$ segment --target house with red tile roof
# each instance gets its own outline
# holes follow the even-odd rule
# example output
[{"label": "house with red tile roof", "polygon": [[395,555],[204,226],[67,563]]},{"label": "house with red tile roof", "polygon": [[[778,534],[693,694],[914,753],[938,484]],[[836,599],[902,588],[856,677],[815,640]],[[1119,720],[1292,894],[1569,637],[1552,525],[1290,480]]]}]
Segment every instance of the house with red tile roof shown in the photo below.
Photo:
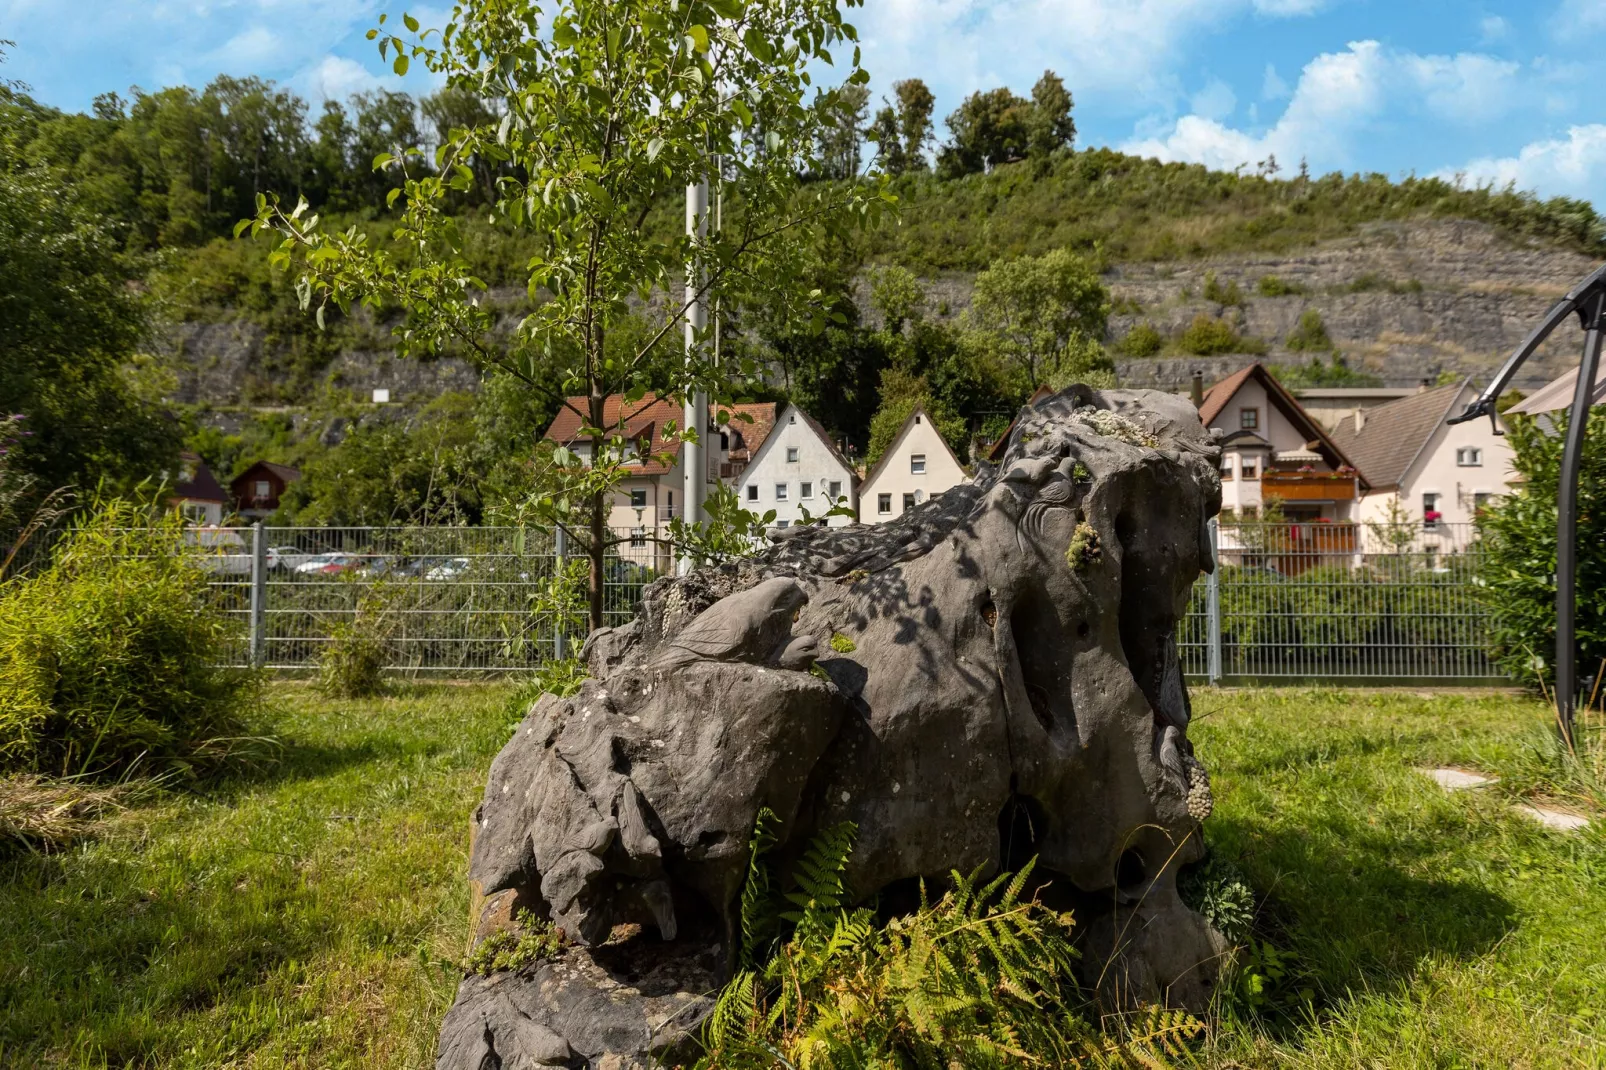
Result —
[{"label": "house with red tile roof", "polygon": [[[762,515],[774,509],[776,527],[784,528],[818,518],[838,506],[855,510],[857,503],[857,477],[853,466],[823,426],[795,405],[782,404],[772,429],[753,452],[746,467],[732,476],[743,508]],[[827,517],[826,526],[844,526],[853,522],[851,516]]]},{"label": "house with red tile roof", "polygon": [[1269,499],[1279,499],[1284,517],[1296,522],[1351,522],[1357,519],[1357,506],[1367,488],[1366,479],[1326,429],[1302,408],[1298,400],[1258,361],[1213,385],[1205,392],[1199,414],[1204,425],[1223,431],[1221,470],[1224,514],[1233,513],[1246,519],[1260,515]]},{"label": "house with red tile roof", "polygon": [[[679,426],[684,416],[680,400],[650,393],[633,403],[616,394],[605,399],[603,428],[626,439],[628,475],[615,489],[607,523],[616,531],[630,533],[631,541],[620,549],[621,556],[647,561],[662,556],[661,547],[652,542],[653,537],[665,537],[669,521],[682,513],[684,506],[680,444],[666,438],[670,425]],[[730,406],[726,411],[732,418],[724,425],[712,421],[702,437],[707,449],[709,481],[735,481],[757,454],[775,426],[778,403],[771,402]],[[572,396],[547,428],[545,439],[568,447],[587,460],[592,443],[580,433],[585,425],[579,413],[587,411],[588,399]]]}]

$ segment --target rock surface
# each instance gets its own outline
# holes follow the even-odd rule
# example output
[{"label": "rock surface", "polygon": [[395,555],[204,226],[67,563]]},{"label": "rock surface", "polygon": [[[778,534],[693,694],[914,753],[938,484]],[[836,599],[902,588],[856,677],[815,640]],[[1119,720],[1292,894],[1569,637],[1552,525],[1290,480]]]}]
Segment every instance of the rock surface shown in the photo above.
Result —
[{"label": "rock surface", "polygon": [[847,877],[856,894],[892,900],[922,878],[941,883],[952,870],[1014,868],[1032,856],[1080,918],[1089,979],[1109,1001],[1162,1000],[1197,1008],[1209,1000],[1224,943],[1175,893],[1177,867],[1201,854],[1197,824],[1209,810],[1209,780],[1186,735],[1191,712],[1173,637],[1194,579],[1211,566],[1205,523],[1219,509],[1218,450],[1187,401],[1167,394],[1070,388],[1021,413],[1003,464],[884,526],[793,529],[758,558],[653,583],[633,624],[593,635],[585,650],[593,676],[573,698],[542,696],[495,762],[475,823],[471,867],[479,939],[508,924],[515,904],[552,919],[572,943],[558,959],[526,972],[465,980],[443,1029],[439,1070],[549,1065],[633,1067],[676,1049],[707,1012],[730,954],[751,829],[762,806],[781,818],[779,859],[800,851],[817,829],[852,820],[860,830]]}]

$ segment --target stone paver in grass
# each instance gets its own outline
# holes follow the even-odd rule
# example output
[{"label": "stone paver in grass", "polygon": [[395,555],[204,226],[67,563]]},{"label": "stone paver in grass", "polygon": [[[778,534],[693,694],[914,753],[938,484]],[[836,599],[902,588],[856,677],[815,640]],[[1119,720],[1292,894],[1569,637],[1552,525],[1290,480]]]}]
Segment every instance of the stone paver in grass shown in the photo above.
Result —
[{"label": "stone paver in grass", "polygon": [[1468,771],[1454,768],[1419,769],[1419,771],[1431,778],[1447,791],[1467,790],[1491,785],[1497,782],[1496,779]]},{"label": "stone paver in grass", "polygon": [[1532,804],[1521,804],[1516,808],[1522,813],[1550,829],[1567,832],[1576,832],[1589,824],[1589,818],[1575,813]]}]

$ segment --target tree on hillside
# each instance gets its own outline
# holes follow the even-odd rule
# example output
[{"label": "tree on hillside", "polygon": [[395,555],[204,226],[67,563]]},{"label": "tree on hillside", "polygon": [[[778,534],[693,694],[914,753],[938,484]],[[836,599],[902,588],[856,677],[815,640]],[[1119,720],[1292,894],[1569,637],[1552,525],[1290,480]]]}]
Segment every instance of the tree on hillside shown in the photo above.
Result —
[{"label": "tree on hillside", "polygon": [[1046,159],[1062,149],[1070,149],[1074,143],[1076,128],[1072,114],[1073,98],[1063,81],[1052,70],[1047,70],[1032,89],[1032,107],[1028,135],[1028,154],[1035,159]]},{"label": "tree on hillside", "polygon": [[22,414],[24,434],[13,447],[7,464],[42,493],[62,487],[123,489],[176,468],[179,428],[162,410],[155,385],[142,375],[135,351],[145,334],[144,308],[127,284],[114,239],[77,205],[70,190],[41,173],[0,171],[0,403],[3,415]]},{"label": "tree on hillside", "polygon": [[835,93],[820,96],[817,105],[822,111],[819,121],[821,133],[817,154],[821,164],[820,177],[842,180],[857,176],[861,166],[861,143],[865,133],[865,123],[868,111],[869,91],[864,85],[850,84],[842,87]]},{"label": "tree on hillside", "polygon": [[893,82],[893,91],[898,103],[897,118],[898,131],[902,140],[902,150],[907,170],[922,171],[927,169],[925,151],[933,136],[932,116],[936,98],[922,80],[914,78]]},{"label": "tree on hillside", "polygon": [[902,144],[897,114],[893,106],[885,105],[876,112],[866,132],[868,139],[876,144],[877,162],[882,170],[889,175],[899,175],[910,169]]},{"label": "tree on hillside", "polygon": [[[873,223],[891,194],[871,184],[799,186],[798,174],[818,171],[819,110],[810,97],[810,69],[857,36],[833,0],[709,1],[653,0],[603,6],[568,0],[538,7],[534,0],[466,0],[442,35],[418,36],[418,20],[404,16],[410,43],[383,26],[371,33],[400,74],[419,60],[453,86],[498,103],[499,122],[451,133],[437,151],[439,173],[419,172],[415,150],[375,161],[407,199],[396,229],[407,261],[370,246],[356,229],[328,235],[303,210],[266,202],[250,226],[280,234],[277,263],[301,256],[304,300],[319,310],[356,301],[405,309],[397,337],[403,354],[426,355],[451,350],[517,378],[538,398],[574,409],[583,424],[584,457],[556,450],[560,479],[530,503],[536,518],[576,527],[590,559],[589,606],[592,627],[603,624],[603,585],[608,552],[620,539],[605,526],[614,489],[629,470],[633,451],[622,435],[622,418],[650,390],[680,394],[706,390],[717,405],[731,400],[732,369],[719,365],[706,345],[683,357],[677,340],[689,297],[718,297],[732,311],[763,294],[797,292],[798,262],[807,232]],[[529,263],[528,293],[549,295],[509,334],[501,334],[454,222],[443,210],[449,194],[474,183],[467,161],[480,153],[509,166],[492,213],[499,224],[540,238],[541,250]],[[679,199],[688,183],[709,174],[717,153],[725,184],[723,229],[689,238],[646,225],[652,208]],[[653,334],[623,354],[610,353],[607,340],[636,296],[663,310]],[[620,419],[610,419],[604,402],[617,393],[627,400]],[[854,48],[847,85],[866,83]],[[679,436],[694,439],[703,428],[685,428]]]},{"label": "tree on hillside", "polygon": [[1031,100],[1025,100],[1004,87],[970,94],[946,120],[951,139],[938,153],[938,170],[949,179],[983,171],[999,164],[1032,157],[1043,159],[1073,144],[1075,133],[1071,95],[1062,81],[1052,70],[1046,71],[1033,88]]},{"label": "tree on hillside", "polygon": [[977,276],[967,328],[980,336],[980,342],[993,350],[1003,364],[1015,368],[1027,392],[1059,375],[1062,364],[1078,370],[1096,362],[1094,346],[1101,351],[1110,309],[1109,293],[1092,267],[1069,250],[1059,249],[1038,257],[1024,256],[998,261]]},{"label": "tree on hillside", "polygon": [[873,467],[893,444],[900,430],[917,407],[923,409],[950,447],[962,454],[966,427],[964,419],[955,413],[934,394],[929,383],[924,378],[898,367],[888,367],[882,373],[880,383],[881,402],[870,424],[866,463]]}]

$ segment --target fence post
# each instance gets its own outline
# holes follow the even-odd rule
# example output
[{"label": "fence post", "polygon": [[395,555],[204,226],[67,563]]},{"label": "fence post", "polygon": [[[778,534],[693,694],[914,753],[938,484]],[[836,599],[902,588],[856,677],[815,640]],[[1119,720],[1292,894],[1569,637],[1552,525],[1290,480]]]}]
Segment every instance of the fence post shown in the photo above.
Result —
[{"label": "fence post", "polygon": [[[556,525],[554,546],[555,552],[554,569],[555,577],[562,578],[565,574],[565,563],[567,551],[567,542],[566,531],[562,525]],[[567,655],[567,641],[562,614],[554,622],[554,660],[564,660]]]},{"label": "fence post", "polygon": [[258,520],[252,524],[251,561],[250,622],[249,634],[250,650],[250,662],[253,667],[259,667],[265,662],[265,655],[266,543],[262,521]]},{"label": "fence post", "polygon": [[1207,576],[1207,628],[1208,678],[1211,685],[1219,684],[1222,677],[1222,643],[1220,589],[1219,523],[1218,518],[1211,518],[1207,523],[1209,547],[1212,567]]}]

